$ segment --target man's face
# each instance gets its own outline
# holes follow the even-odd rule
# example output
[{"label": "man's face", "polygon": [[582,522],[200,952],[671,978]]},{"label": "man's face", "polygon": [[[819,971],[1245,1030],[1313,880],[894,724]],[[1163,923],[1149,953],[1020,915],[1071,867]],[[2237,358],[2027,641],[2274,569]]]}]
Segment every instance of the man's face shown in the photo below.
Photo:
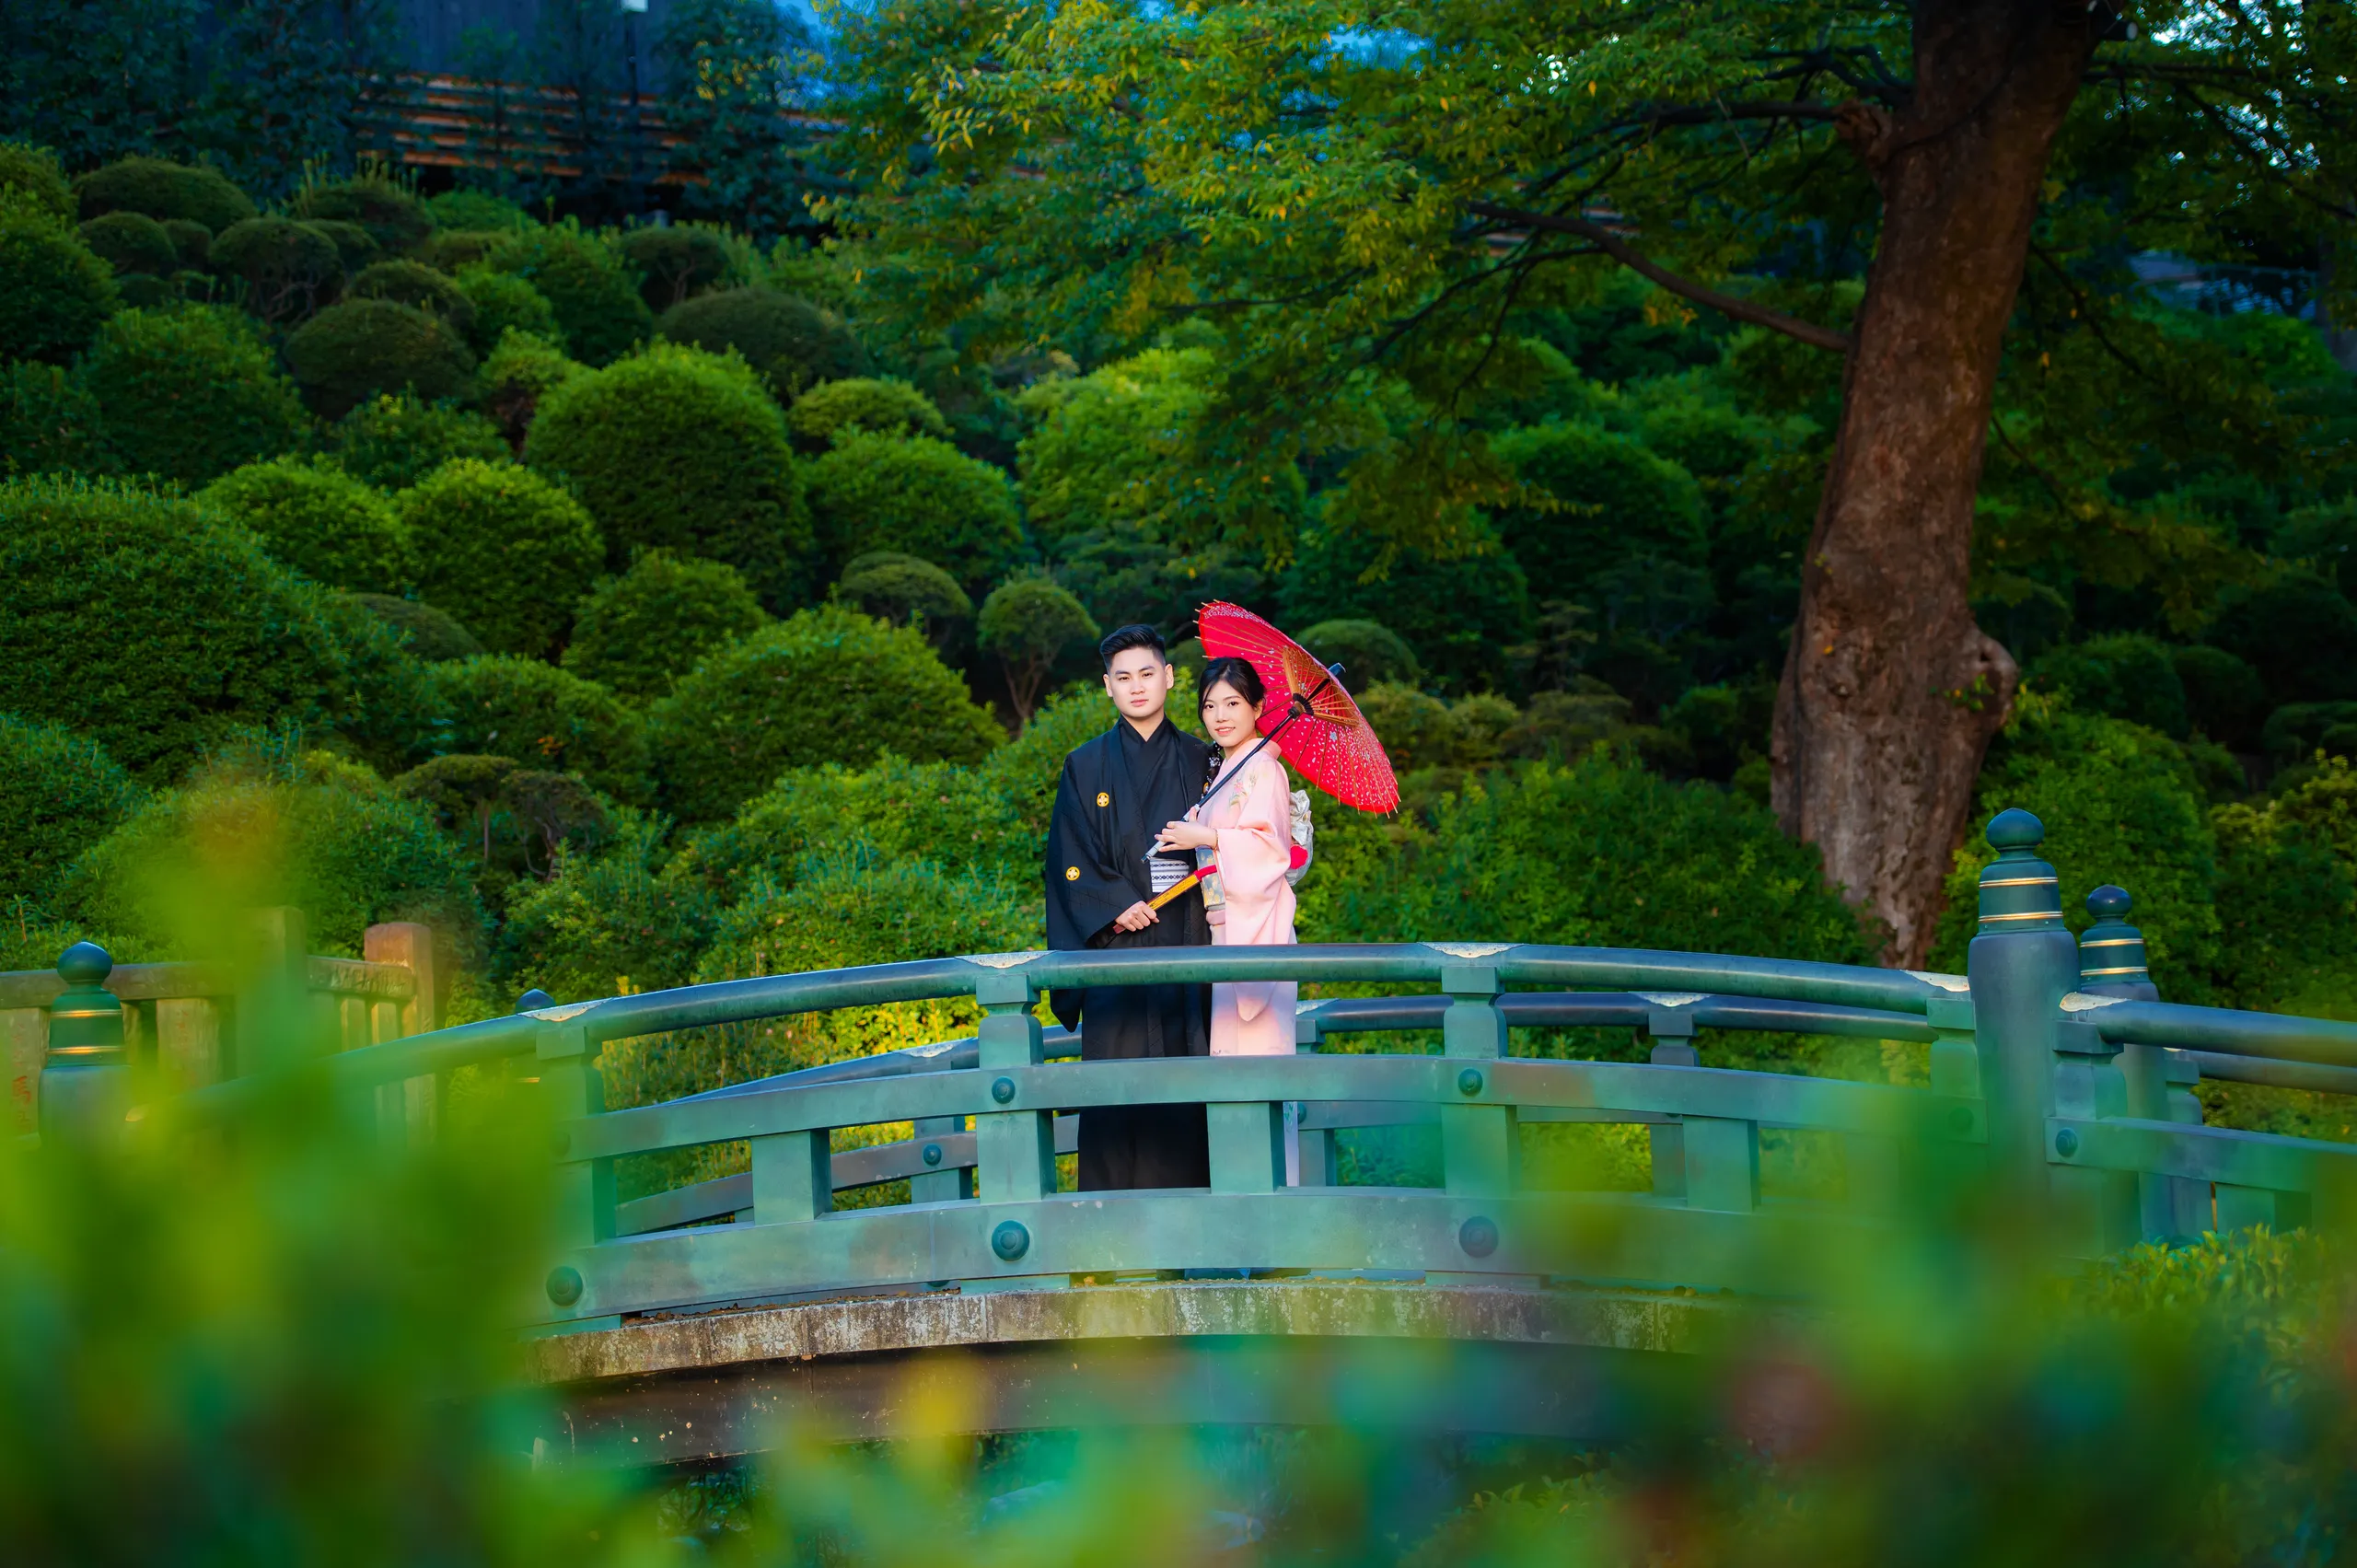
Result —
[{"label": "man's face", "polygon": [[1120,714],[1134,724],[1145,725],[1163,714],[1168,694],[1175,681],[1175,668],[1152,648],[1127,648],[1116,655],[1104,677],[1105,689]]}]

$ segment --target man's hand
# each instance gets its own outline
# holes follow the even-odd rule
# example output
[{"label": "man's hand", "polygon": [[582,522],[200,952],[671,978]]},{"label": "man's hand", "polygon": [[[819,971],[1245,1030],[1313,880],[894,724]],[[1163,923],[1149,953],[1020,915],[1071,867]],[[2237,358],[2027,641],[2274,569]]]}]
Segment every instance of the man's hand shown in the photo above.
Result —
[{"label": "man's hand", "polygon": [[1142,900],[1134,903],[1115,919],[1113,924],[1117,929],[1126,933],[1134,933],[1159,922],[1158,912]]}]

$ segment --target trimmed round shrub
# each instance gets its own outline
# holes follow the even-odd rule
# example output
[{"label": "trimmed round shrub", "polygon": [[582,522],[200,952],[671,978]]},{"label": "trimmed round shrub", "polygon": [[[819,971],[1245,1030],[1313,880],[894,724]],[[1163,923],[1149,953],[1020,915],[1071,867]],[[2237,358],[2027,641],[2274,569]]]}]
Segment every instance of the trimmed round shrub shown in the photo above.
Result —
[{"label": "trimmed round shrub", "polygon": [[475,322],[472,302],[455,280],[420,262],[402,259],[375,262],[352,278],[348,292],[353,297],[384,299],[420,308],[445,319],[462,335],[470,336]]},{"label": "trimmed round shrub", "polygon": [[2073,707],[2083,713],[2107,714],[2139,724],[2181,740],[2189,730],[2186,691],[2174,663],[2174,649],[2152,637],[2133,633],[2110,634],[2049,650],[2029,664],[2026,676],[2069,695]]},{"label": "trimmed round shrub", "polygon": [[1342,663],[1345,672],[1343,683],[1347,691],[1357,691],[1377,683],[1393,682],[1415,686],[1422,677],[1412,652],[1404,640],[1376,621],[1358,618],[1324,621],[1303,631],[1297,640],[1324,664]]},{"label": "trimmed round shrub", "polygon": [[511,455],[497,428],[486,417],[464,408],[422,402],[412,395],[380,396],[354,408],[332,427],[329,439],[337,462],[352,476],[382,490],[396,491],[414,485],[446,463],[461,459],[505,462]]},{"label": "trimmed round shrub", "polygon": [[653,317],[639,295],[636,273],[603,238],[570,226],[526,228],[505,236],[486,260],[493,269],[527,279],[552,304],[570,353],[591,366],[608,365],[652,334]]},{"label": "trimmed round shrub", "polygon": [[325,238],[333,245],[346,275],[354,274],[384,257],[383,249],[367,229],[354,223],[326,219],[306,220],[305,226]]},{"label": "trimmed round shrub", "polygon": [[1504,685],[1509,669],[1506,650],[1523,642],[1530,633],[1529,588],[1515,554],[1492,547],[1490,553],[1437,560],[1414,548],[1401,551],[1385,575],[1362,581],[1376,562],[1381,546],[1365,529],[1353,527],[1338,505],[1329,503],[1325,519],[1304,534],[1296,559],[1279,585],[1279,597],[1285,622],[1308,625],[1337,620],[1373,621],[1390,629],[1411,646],[1424,675],[1452,691]]},{"label": "trimmed round shrub", "polygon": [[2230,587],[2222,594],[2205,641],[2246,661],[2258,671],[2270,704],[2357,698],[2357,609],[2328,581],[2307,572],[2289,571],[2259,585]]},{"label": "trimmed round shrub", "polygon": [[624,260],[643,275],[642,296],[650,309],[658,313],[714,286],[726,275],[732,263],[728,246],[721,234],[708,227],[677,225],[665,227],[642,227],[626,231],[615,244]]},{"label": "trimmed round shrub", "polygon": [[352,593],[344,597],[391,629],[409,656],[426,663],[437,663],[472,657],[484,652],[480,643],[447,612],[421,601],[377,593]]},{"label": "trimmed round shrub", "polygon": [[76,199],[55,154],[46,147],[18,142],[0,141],[0,209],[14,209],[27,215],[45,215],[62,225],[72,225],[76,215]]},{"label": "trimmed round shrub", "polygon": [[534,658],[493,654],[435,667],[434,679],[450,716],[449,751],[510,757],[535,769],[576,773],[596,789],[629,805],[649,799],[647,731],[641,715],[601,686]]},{"label": "trimmed round shrub", "polygon": [[520,456],[542,399],[552,389],[584,372],[585,367],[567,356],[552,341],[511,329],[504,333],[482,365],[478,379],[482,404],[510,445]]},{"label": "trimmed round shrub", "polygon": [[257,215],[253,202],[215,169],[134,156],[81,176],[75,183],[80,215],[87,219],[119,211],[141,214],[157,220],[182,218],[199,223],[216,235],[230,226]]},{"label": "trimmed round shrub", "polygon": [[412,253],[413,259],[454,275],[466,267],[482,264],[501,241],[503,235],[498,231],[438,229]]},{"label": "trimmed round shrub", "polygon": [[395,591],[408,575],[406,539],[390,505],[376,490],[337,469],[300,459],[285,458],[238,469],[204,488],[196,498],[256,534],[273,559],[328,587],[364,591]]},{"label": "trimmed round shrub", "polygon": [[848,562],[835,589],[835,598],[896,626],[917,626],[938,650],[958,643],[974,617],[973,602],[953,577],[935,564],[913,556],[889,552],[872,552]]},{"label": "trimmed round shrub", "polygon": [[287,340],[285,358],[309,405],[324,417],[335,420],[367,399],[388,392],[409,391],[426,401],[459,395],[470,389],[474,358],[455,326],[425,311],[383,299],[349,299],[318,313]]},{"label": "trimmed round shrub", "polygon": [[535,221],[530,214],[514,202],[486,192],[456,188],[426,199],[425,205],[437,225],[437,235],[454,230],[497,231],[531,226]]},{"label": "trimmed round shrub", "polygon": [[172,946],[217,940],[222,914],[238,909],[288,903],[305,911],[312,951],[357,957],[368,925],[394,920],[424,922],[461,954],[481,952],[486,923],[464,853],[422,807],[397,795],[371,775],[317,752],[295,758],[234,757],[205,769],[186,786],[157,796],[89,852],[66,877],[59,902],[92,927]]},{"label": "trimmed round shrub", "polygon": [[209,264],[213,234],[202,225],[189,219],[170,219],[163,222],[161,226],[173,246],[180,268],[185,271],[203,272]]},{"label": "trimmed round shrub", "polygon": [[566,491],[528,470],[470,459],[448,463],[395,498],[396,509],[410,536],[420,595],[455,615],[492,651],[537,656],[549,655],[570,623],[574,605],[589,587],[605,553],[596,523]]},{"label": "trimmed round shrub", "polygon": [[112,268],[70,228],[34,215],[0,212],[0,360],[37,360],[62,365],[86,347],[119,306],[119,290]]},{"label": "trimmed round shrub", "polygon": [[277,216],[239,222],[218,235],[212,243],[211,264],[216,273],[243,282],[246,308],[266,322],[296,319],[336,300],[343,288],[347,270],[334,242],[317,227]]},{"label": "trimmed round shrub", "polygon": [[562,658],[563,668],[630,699],[644,700],[661,696],[712,651],[755,631],[769,619],[737,571],[719,562],[678,558],[664,551],[644,552],[624,575],[600,580],[577,610],[571,638]]},{"label": "trimmed round shrub", "polygon": [[120,274],[117,279],[122,301],[127,307],[143,309],[164,309],[179,303],[185,297],[175,281],[143,273]]},{"label": "trimmed round shrub", "polygon": [[837,434],[834,446],[808,465],[807,494],[822,548],[832,562],[874,551],[894,551],[935,562],[973,591],[1000,577],[1023,556],[1021,518],[1011,482],[1004,471],[931,437],[904,438],[847,431]]},{"label": "trimmed round shrub", "polygon": [[111,471],[115,462],[102,437],[100,410],[87,388],[60,366],[25,360],[0,364],[0,479],[43,472],[72,471],[91,474]]},{"label": "trimmed round shrub", "polygon": [[117,212],[82,222],[78,230],[85,242],[121,274],[142,274],[163,277],[178,270],[180,257],[170,236],[158,221],[137,213]]},{"label": "trimmed round shrub", "polygon": [[777,611],[800,601],[810,586],[811,533],[800,482],[779,410],[742,364],[665,344],[552,388],[540,401],[524,453],[528,464],[568,480],[604,530],[612,568],[621,569],[641,550],[659,548],[721,560],[737,568],[766,606]]},{"label": "trimmed round shrub", "polygon": [[666,807],[689,821],[725,819],[787,769],[831,762],[863,766],[886,750],[912,761],[977,761],[1005,737],[989,713],[970,701],[962,679],[940,661],[917,633],[890,627],[840,606],[802,611],[737,643],[680,680],[650,714]]},{"label": "trimmed round shrub", "polygon": [[1004,667],[1010,698],[1019,719],[1028,721],[1042,682],[1067,649],[1081,642],[1096,642],[1101,632],[1080,602],[1065,589],[1045,577],[1025,577],[1007,582],[993,591],[982,605],[977,622],[977,642],[983,650],[995,656]]},{"label": "trimmed round shrub", "polygon": [[1685,470],[1627,436],[1587,425],[1557,424],[1510,431],[1495,439],[1492,447],[1524,482],[1542,490],[1562,505],[1554,510],[1512,505],[1498,514],[1499,533],[1534,581],[1546,585],[1548,597],[1562,597],[1606,568],[1641,557],[1700,566],[1707,563],[1708,546],[1700,485]]},{"label": "trimmed round shrub", "polygon": [[412,192],[389,180],[363,176],[300,191],[288,209],[296,218],[350,223],[364,228],[381,250],[395,256],[411,250],[433,231],[435,219],[424,202]]},{"label": "trimmed round shrub", "polygon": [[0,484],[0,710],[72,725],[95,738],[136,776],[153,783],[174,780],[199,754],[239,728],[294,724],[324,730],[391,723],[397,704],[381,686],[396,677],[331,596],[269,559],[257,539],[192,502],[84,482],[37,479]]},{"label": "trimmed round shrub", "polygon": [[665,340],[717,354],[734,350],[747,361],[781,400],[788,400],[822,382],[862,374],[866,368],[865,354],[842,319],[801,298],[759,286],[709,292],[673,307],[662,316],[658,330]]},{"label": "trimmed round shrub", "polygon": [[938,408],[921,390],[896,378],[851,377],[825,382],[807,390],[787,410],[787,423],[797,442],[814,452],[827,448],[840,433],[856,431],[892,436],[926,436],[946,440],[951,433]]},{"label": "trimmed round shrub", "polygon": [[31,721],[0,711],[0,914],[17,916],[20,899],[42,907],[57,877],[87,846],[104,836],[134,809],[140,796],[136,785],[98,742],[62,725]]},{"label": "trimmed round shrub", "polygon": [[2199,645],[2173,649],[2174,667],[2183,689],[2189,720],[2192,726],[2212,739],[2236,750],[2256,750],[2266,709],[2265,691],[2258,673],[2247,662],[2218,648]]},{"label": "trimmed round shrub", "polygon": [[197,486],[238,467],[301,448],[311,428],[298,396],[251,323],[237,311],[213,307],[187,307],[166,311],[131,310],[116,315],[102,327],[81,369],[82,380],[103,412],[106,437],[128,472],[151,474]]},{"label": "trimmed round shrub", "polygon": [[558,343],[562,335],[552,306],[528,280],[476,263],[459,270],[455,282],[470,313],[470,340],[480,354],[493,352],[509,331],[519,331]]}]

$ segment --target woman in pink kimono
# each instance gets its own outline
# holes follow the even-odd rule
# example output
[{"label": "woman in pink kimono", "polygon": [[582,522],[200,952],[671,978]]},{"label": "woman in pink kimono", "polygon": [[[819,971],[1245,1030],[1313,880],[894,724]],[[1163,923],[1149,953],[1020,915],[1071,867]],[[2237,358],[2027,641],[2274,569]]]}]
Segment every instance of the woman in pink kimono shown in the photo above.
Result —
[{"label": "woman in pink kimono", "polygon": [[[1266,697],[1263,682],[1248,660],[1220,657],[1206,665],[1202,679],[1202,710],[1206,730],[1225,753],[1214,795],[1185,820],[1169,822],[1160,837],[1169,847],[1210,850],[1224,901],[1210,912],[1213,945],[1294,945],[1295,898],[1286,875],[1292,865],[1291,785],[1272,747],[1244,761],[1260,739],[1257,726]],[[1216,984],[1213,989],[1209,1051],[1213,1054],[1293,1054],[1298,983],[1290,981]]]}]

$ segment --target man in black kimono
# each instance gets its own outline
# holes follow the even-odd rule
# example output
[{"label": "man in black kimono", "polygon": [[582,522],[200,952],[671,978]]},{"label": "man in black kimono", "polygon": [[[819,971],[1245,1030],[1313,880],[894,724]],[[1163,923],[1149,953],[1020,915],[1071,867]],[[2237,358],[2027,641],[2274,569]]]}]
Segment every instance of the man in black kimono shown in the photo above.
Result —
[{"label": "man in black kimono", "polygon": [[[1209,782],[1213,749],[1175,726],[1164,710],[1176,676],[1160,636],[1149,626],[1116,629],[1100,643],[1107,691],[1120,715],[1110,731],[1072,751],[1062,770],[1048,840],[1045,871],[1048,944],[1054,949],[1120,949],[1209,945],[1211,935],[1200,890],[1192,888],[1156,912],[1149,900],[1193,871],[1192,855],[1184,850],[1148,858],[1159,830],[1194,806]],[[1208,1186],[1207,1127],[1200,1105],[1089,1109],[1081,1115],[1077,1184],[1081,1190]],[[1160,984],[1056,991],[1051,1004],[1060,1023],[1081,1031],[1085,1061],[1208,1054],[1211,998],[1206,984]]]}]

